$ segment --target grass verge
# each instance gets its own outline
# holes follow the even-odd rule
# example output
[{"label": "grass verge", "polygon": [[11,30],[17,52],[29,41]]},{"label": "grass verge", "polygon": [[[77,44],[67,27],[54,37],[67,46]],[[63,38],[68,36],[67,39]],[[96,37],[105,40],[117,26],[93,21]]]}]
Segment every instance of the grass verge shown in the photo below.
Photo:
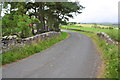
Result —
[{"label": "grass verge", "polygon": [[[118,50],[118,46],[114,45],[110,45],[108,44],[103,40],[99,38],[96,34],[84,32],[76,31],[74,32],[78,32],[86,35],[90,37],[97,45],[99,50],[100,50],[102,57],[104,61],[105,66],[104,71],[100,77],[103,78],[118,78],[118,74],[119,70],[118,72],[119,65],[117,64],[120,63],[119,61],[118,63],[118,57],[119,55],[120,57],[120,55],[117,54],[119,54]],[[73,31],[72,29],[71,31]]]},{"label": "grass verge", "polygon": [[10,51],[8,51],[4,53],[3,52],[0,56],[2,56],[2,65],[17,61],[18,60],[22,59],[34,54],[46,49],[57,43],[62,40],[66,39],[68,37],[68,33],[64,32],[61,32],[61,35],[59,36],[47,39],[48,40],[39,41],[36,43],[31,44],[33,45],[27,45],[23,47],[19,48],[16,48]]}]

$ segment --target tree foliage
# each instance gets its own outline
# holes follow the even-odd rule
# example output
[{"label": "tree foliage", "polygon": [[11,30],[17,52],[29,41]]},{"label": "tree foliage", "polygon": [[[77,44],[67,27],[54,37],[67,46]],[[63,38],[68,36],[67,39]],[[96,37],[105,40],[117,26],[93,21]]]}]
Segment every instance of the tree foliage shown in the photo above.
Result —
[{"label": "tree foliage", "polygon": [[[23,38],[28,37],[32,35],[31,30],[32,30],[32,26],[31,26],[28,24],[34,23],[39,21],[39,20],[32,17],[31,19],[28,15],[24,14],[25,15],[15,15],[7,14],[3,17],[2,21],[3,29],[3,36],[8,35],[17,35],[18,37],[22,37]],[[11,19],[12,16],[12,21]]]},{"label": "tree foliage", "polygon": [[[59,26],[60,24],[64,24],[68,21],[70,17],[73,18],[73,13],[77,14],[76,15],[81,13],[81,10],[85,7],[81,6],[78,2],[6,2],[4,5],[4,9],[6,9],[7,10],[4,17],[2,18],[3,22],[3,35],[11,35],[15,34],[22,38],[31,36],[31,34],[34,34],[34,29],[37,29],[37,33],[40,33],[53,30],[55,31],[59,31]],[[30,24],[37,24],[37,26],[36,27],[30,26],[28,25]]]}]

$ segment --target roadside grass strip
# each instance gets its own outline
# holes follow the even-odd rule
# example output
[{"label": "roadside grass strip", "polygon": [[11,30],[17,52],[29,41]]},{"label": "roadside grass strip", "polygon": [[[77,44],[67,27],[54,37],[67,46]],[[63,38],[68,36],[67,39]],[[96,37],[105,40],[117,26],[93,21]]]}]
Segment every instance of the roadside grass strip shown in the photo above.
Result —
[{"label": "roadside grass strip", "polygon": [[56,37],[50,38],[46,40],[39,41],[36,43],[34,43],[30,45],[26,45],[23,47],[21,47],[17,48],[17,47],[10,51],[5,52],[0,55],[1,56],[3,57],[1,57],[2,63],[2,65],[17,61],[18,60],[22,59],[34,54],[42,51],[46,49],[59,42],[60,41],[61,41],[67,38],[68,37],[68,33],[64,32],[61,32],[61,35],[60,35]]},{"label": "roadside grass strip", "polygon": [[118,56],[120,56],[120,52],[118,50],[118,46],[112,44],[108,44],[103,40],[97,36],[98,35],[91,33],[77,31],[71,30],[69,31],[72,31],[84,34],[90,37],[97,46],[97,47],[100,52],[102,58],[105,66],[104,67],[104,71],[103,69],[104,73],[103,71],[102,75],[100,75],[100,78],[117,78],[118,79],[119,75],[118,77],[119,70],[118,72],[119,68],[118,70],[119,66],[118,64],[120,64],[120,62]]},{"label": "roadside grass strip", "polygon": [[105,78],[118,78],[118,62],[119,64],[118,59],[118,54],[119,56],[118,50],[118,46],[111,44],[107,44],[104,40],[100,39],[97,35],[91,33],[81,32],[79,32],[85,34],[92,38],[92,39],[98,46],[99,51],[101,52],[103,61],[104,61],[105,67],[104,74],[100,76],[102,77]]}]

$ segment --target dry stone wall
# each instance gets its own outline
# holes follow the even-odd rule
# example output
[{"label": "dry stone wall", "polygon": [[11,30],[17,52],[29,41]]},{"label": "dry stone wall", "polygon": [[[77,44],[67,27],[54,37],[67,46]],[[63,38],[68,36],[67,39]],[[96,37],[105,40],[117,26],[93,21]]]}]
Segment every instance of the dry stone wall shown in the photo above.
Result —
[{"label": "dry stone wall", "polygon": [[[109,44],[114,44],[118,45],[118,42],[112,39],[110,36],[103,32],[99,32],[101,33],[97,33],[97,34],[100,38],[104,40]],[[77,29],[67,29],[70,30],[81,31],[84,32],[93,33],[95,32],[89,31],[88,31]]]},{"label": "dry stone wall", "polygon": [[95,32],[89,31],[88,31],[77,29],[67,29],[70,30],[80,31],[84,32],[93,33]]},{"label": "dry stone wall", "polygon": [[97,33],[97,34],[100,38],[104,40],[109,44],[118,44],[118,42],[112,39],[110,36],[103,32],[99,32],[101,33]]},{"label": "dry stone wall", "polygon": [[30,44],[36,41],[42,40],[46,40],[45,39],[54,37],[60,35],[60,32],[56,32],[52,31],[50,32],[48,32],[36,35],[28,38],[22,39],[17,38],[17,36],[6,36],[1,39],[2,45],[2,52],[10,50],[14,47],[19,47],[23,46],[27,44]]}]

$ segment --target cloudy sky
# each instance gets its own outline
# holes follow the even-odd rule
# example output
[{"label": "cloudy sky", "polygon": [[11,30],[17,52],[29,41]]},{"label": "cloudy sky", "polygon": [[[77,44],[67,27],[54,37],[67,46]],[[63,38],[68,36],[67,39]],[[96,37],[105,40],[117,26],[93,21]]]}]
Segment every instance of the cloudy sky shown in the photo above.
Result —
[{"label": "cloudy sky", "polygon": [[[71,19],[70,17],[70,22],[80,22],[87,23],[96,22],[96,23],[100,22],[98,23],[103,22],[108,22],[117,23],[118,21],[118,3],[120,0],[69,0],[72,1],[79,1],[81,5],[82,5],[86,8],[82,10],[82,14],[80,14],[76,16],[74,16],[74,19]],[[3,16],[3,13],[2,14]]]},{"label": "cloudy sky", "polygon": [[[80,2],[80,4],[84,6],[85,7],[86,7],[83,11],[82,9],[82,14],[78,14],[80,15],[74,17],[74,19],[70,19],[70,22],[86,22],[84,23],[89,22],[114,22],[112,23],[118,22],[118,3],[120,0],[76,0]],[[71,0],[73,1],[75,0]]]}]

